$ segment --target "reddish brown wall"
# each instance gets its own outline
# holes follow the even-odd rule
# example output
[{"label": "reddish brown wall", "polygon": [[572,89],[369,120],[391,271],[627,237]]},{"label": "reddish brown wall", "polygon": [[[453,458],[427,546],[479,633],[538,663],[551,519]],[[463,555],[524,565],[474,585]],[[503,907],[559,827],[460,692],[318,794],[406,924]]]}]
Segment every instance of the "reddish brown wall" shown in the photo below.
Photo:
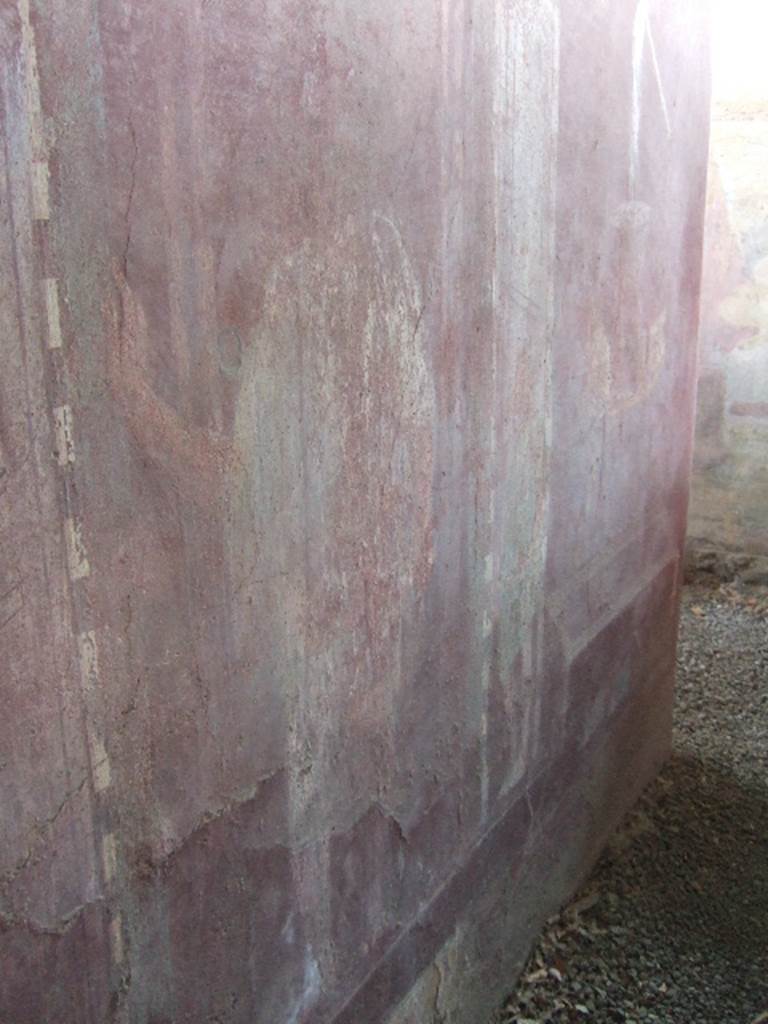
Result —
[{"label": "reddish brown wall", "polygon": [[3,828],[0,869],[0,1020],[23,1024],[246,1022],[475,1021],[497,999],[541,918],[574,886],[606,832],[666,752],[680,554],[685,522],[707,126],[707,72],[698,2],[619,4],[595,0],[396,0],[184,0],[19,0],[3,6],[0,396],[0,604],[7,712],[0,727]]}]

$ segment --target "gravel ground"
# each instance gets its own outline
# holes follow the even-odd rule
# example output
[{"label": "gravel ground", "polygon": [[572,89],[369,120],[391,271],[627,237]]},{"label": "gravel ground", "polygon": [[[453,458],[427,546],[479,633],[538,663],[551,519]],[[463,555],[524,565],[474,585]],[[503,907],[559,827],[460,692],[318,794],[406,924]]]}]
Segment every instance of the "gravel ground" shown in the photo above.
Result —
[{"label": "gravel ground", "polygon": [[579,1021],[674,1024],[755,1024],[768,1019],[768,591],[699,584],[686,587],[679,649],[674,755],[610,843],[592,875],[570,906],[549,922],[517,988],[491,1024],[550,1024]]}]

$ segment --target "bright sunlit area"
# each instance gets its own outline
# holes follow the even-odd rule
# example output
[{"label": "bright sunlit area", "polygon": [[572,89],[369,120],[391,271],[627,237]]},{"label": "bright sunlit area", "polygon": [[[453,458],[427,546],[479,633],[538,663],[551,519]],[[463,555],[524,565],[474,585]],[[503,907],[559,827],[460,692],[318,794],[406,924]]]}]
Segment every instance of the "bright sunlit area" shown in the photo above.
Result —
[{"label": "bright sunlit area", "polygon": [[712,62],[713,96],[714,102],[739,100],[750,101],[768,99],[768,2],[764,0],[713,0],[712,19]]}]

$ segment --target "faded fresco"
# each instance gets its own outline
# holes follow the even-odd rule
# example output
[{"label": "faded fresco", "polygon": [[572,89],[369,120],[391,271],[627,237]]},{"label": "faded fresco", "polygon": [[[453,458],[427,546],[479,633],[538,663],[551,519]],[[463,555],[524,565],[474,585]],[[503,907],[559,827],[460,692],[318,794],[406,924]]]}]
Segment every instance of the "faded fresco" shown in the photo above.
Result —
[{"label": "faded fresco", "polygon": [[749,554],[768,554],[768,188],[765,181],[768,162],[768,101],[745,100],[716,103],[713,116],[702,299],[698,412],[690,527],[690,538],[696,546],[709,546]]},{"label": "faded fresco", "polygon": [[704,30],[697,3],[589,4],[543,0],[396,0],[235,0],[124,4],[121,0],[17,0],[0,8],[0,190],[0,623],[7,713],[0,724],[0,957],[0,1020],[21,1024],[354,1024],[436,1015],[453,1024],[481,1019],[543,917],[565,896],[667,749],[676,615],[690,456],[707,117]]}]

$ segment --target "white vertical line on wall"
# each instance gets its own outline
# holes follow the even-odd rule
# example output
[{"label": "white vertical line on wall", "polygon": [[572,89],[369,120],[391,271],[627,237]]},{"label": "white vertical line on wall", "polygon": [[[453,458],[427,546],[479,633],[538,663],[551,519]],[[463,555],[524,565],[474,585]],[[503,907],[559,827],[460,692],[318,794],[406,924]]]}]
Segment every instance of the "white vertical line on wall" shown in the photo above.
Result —
[{"label": "white vertical line on wall", "polygon": [[646,20],[647,29],[647,33],[657,87],[668,136],[672,137],[672,128],[658,60],[656,48],[649,19]]},{"label": "white vertical line on wall", "polygon": [[81,524],[70,515],[65,521],[65,534],[67,553],[69,573],[72,580],[78,580],[90,576],[90,566],[82,535]]},{"label": "white vertical line on wall", "polygon": [[104,835],[102,841],[102,864],[105,882],[109,885],[115,877],[117,866],[117,841],[114,833],[111,832]]},{"label": "white vertical line on wall", "polygon": [[94,690],[99,682],[99,667],[97,642],[95,632],[91,630],[81,633],[78,637],[78,647],[80,659],[80,665],[82,684],[85,691]]},{"label": "white vertical line on wall", "polygon": [[66,404],[53,409],[54,432],[56,447],[56,455],[59,466],[66,469],[76,462],[74,445],[72,412],[70,406]]},{"label": "white vertical line on wall", "polygon": [[48,325],[48,348],[53,349],[58,349],[62,347],[62,338],[60,317],[58,284],[55,278],[44,278],[45,297]]},{"label": "white vertical line on wall", "polygon": [[111,784],[111,766],[106,749],[101,739],[94,732],[90,730],[89,739],[94,788],[97,793],[104,792]]},{"label": "white vertical line on wall", "polygon": [[123,928],[122,925],[122,915],[118,913],[113,918],[110,923],[110,942],[113,962],[117,965],[121,964],[124,958]]},{"label": "white vertical line on wall", "polygon": [[31,182],[33,219],[39,221],[47,221],[50,216],[49,181],[49,168],[46,160],[34,160],[32,164]]},{"label": "white vertical line on wall", "polygon": [[633,23],[632,42],[632,112],[630,150],[630,191],[634,192],[639,155],[642,94],[642,77],[646,34],[648,27],[648,0],[638,0],[637,6]]},{"label": "white vertical line on wall", "polygon": [[[20,23],[24,81],[24,108],[26,128],[26,148],[25,159],[28,169],[30,216],[34,222],[49,222],[51,215],[50,172],[48,147],[40,86],[39,66],[30,0],[16,0]],[[52,368],[60,403],[51,409],[58,467],[64,471],[71,471],[76,459],[74,440],[74,414],[70,403],[66,368],[53,360]],[[71,489],[65,485],[63,497],[64,508],[63,531],[68,575],[72,582],[89,577],[91,570],[80,522],[72,513],[70,503]],[[92,715],[85,713],[84,739],[90,758],[93,790],[98,795],[112,785],[110,760],[103,740],[94,724]],[[47,322],[47,350],[57,350],[63,347],[58,280],[53,276],[45,276],[45,243],[38,262]],[[88,712],[88,696],[97,689],[99,681],[99,662],[96,636],[93,630],[79,632],[75,626],[73,631],[77,647],[84,705]],[[115,834],[109,830],[98,843],[106,886],[111,885],[117,875],[118,846]],[[124,958],[124,938],[122,916],[118,913],[112,917],[109,927],[109,938],[114,964],[121,964]],[[76,623],[80,600],[75,589],[73,597]]]},{"label": "white vertical line on wall", "polygon": [[43,125],[37,57],[34,34],[31,22],[29,0],[17,0],[21,26],[22,43],[25,56],[25,105],[28,129],[28,137],[31,153],[31,170],[32,214],[34,220],[47,221],[50,216],[49,187],[49,171]]},{"label": "white vertical line on wall", "polygon": [[37,150],[41,149],[43,143],[42,134],[42,115],[37,57],[34,33],[31,23],[30,8],[29,0],[18,0],[18,7],[21,26],[22,45],[26,56],[25,67],[25,84],[26,92],[25,103],[31,139]]}]

